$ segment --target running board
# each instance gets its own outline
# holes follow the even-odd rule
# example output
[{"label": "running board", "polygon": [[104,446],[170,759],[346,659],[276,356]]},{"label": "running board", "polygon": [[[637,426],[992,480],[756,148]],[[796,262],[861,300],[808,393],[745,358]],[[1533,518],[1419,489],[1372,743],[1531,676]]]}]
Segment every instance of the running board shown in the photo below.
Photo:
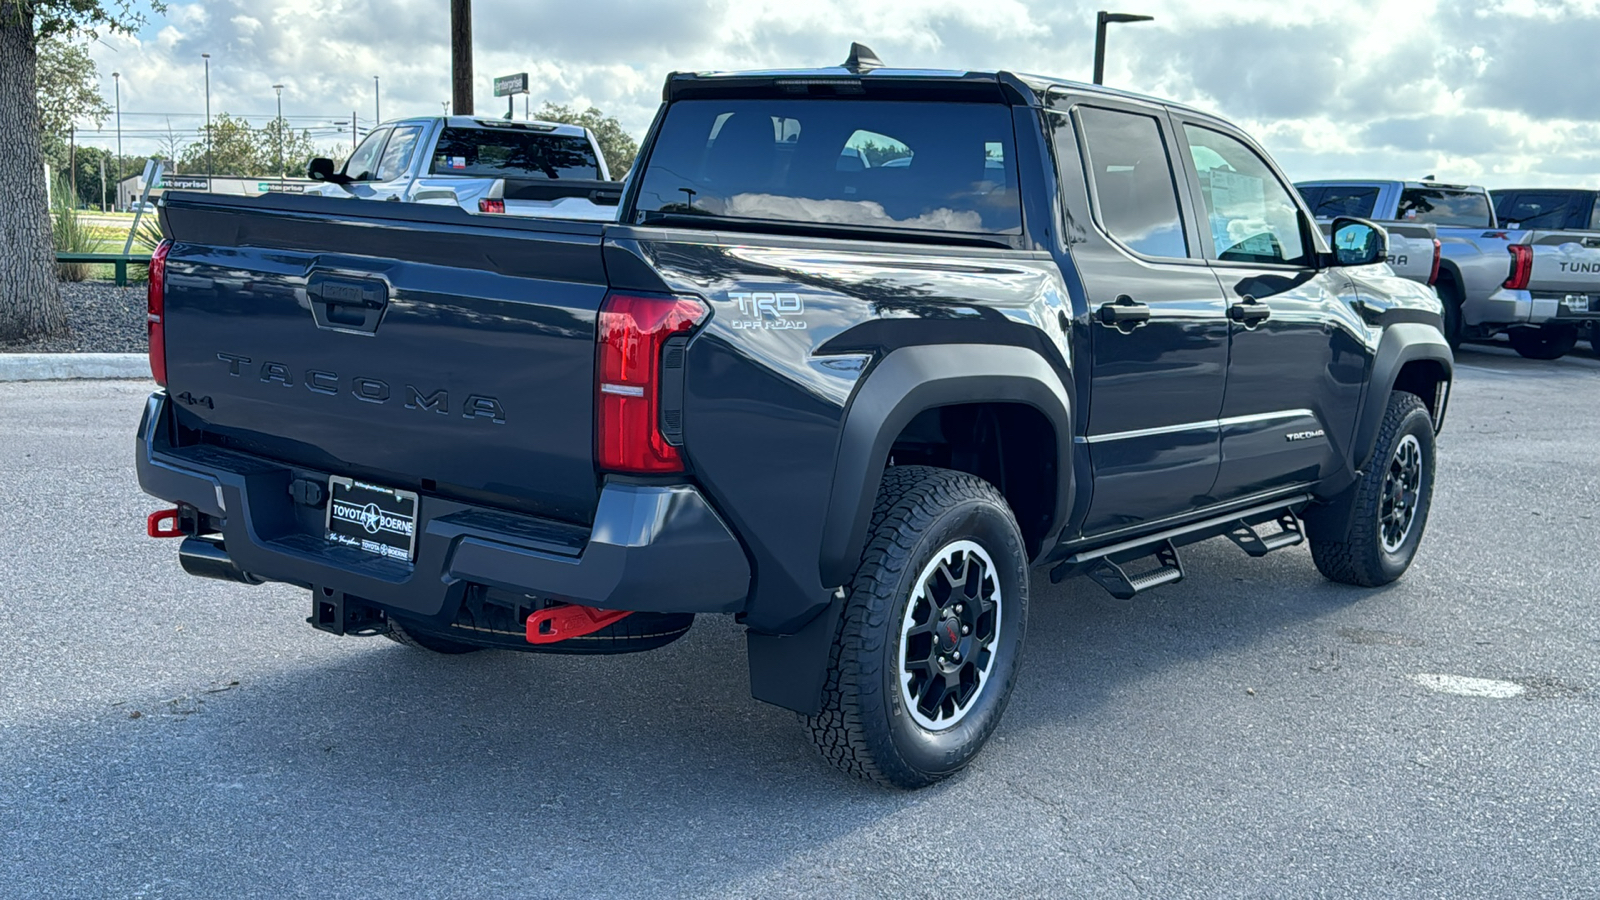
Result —
[{"label": "running board", "polygon": [[1258,558],[1277,550],[1301,544],[1305,539],[1298,516],[1292,510],[1284,509],[1274,519],[1280,528],[1278,532],[1264,535],[1258,530],[1259,526],[1267,524],[1266,521],[1251,522],[1241,518],[1231,530],[1227,532],[1227,537],[1251,557]]},{"label": "running board", "polygon": [[[1052,581],[1057,582],[1074,575],[1087,575],[1118,599],[1126,599],[1151,588],[1181,580],[1184,572],[1175,548],[1225,534],[1251,556],[1262,556],[1273,551],[1302,543],[1305,539],[1297,511],[1313,498],[1306,494],[1281,499],[1255,507],[1201,520],[1148,535],[1074,553],[1050,570]],[[1127,573],[1129,564],[1154,555],[1155,567],[1131,576]],[[1264,535],[1257,529],[1274,521],[1280,531]]]},{"label": "running board", "polygon": [[1118,564],[1109,557],[1100,557],[1086,572],[1087,576],[1118,600],[1129,600],[1144,591],[1182,580],[1184,573],[1176,547],[1168,540],[1154,550],[1154,567],[1131,575],[1126,567],[1130,563],[1147,557],[1141,557]]}]

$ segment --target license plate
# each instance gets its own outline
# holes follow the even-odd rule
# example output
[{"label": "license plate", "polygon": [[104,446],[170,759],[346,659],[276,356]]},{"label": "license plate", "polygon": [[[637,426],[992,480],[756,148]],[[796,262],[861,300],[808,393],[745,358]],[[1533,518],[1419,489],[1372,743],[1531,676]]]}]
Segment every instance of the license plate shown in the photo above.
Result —
[{"label": "license plate", "polygon": [[1582,313],[1586,313],[1592,311],[1592,301],[1589,295],[1566,295],[1563,300],[1563,304],[1568,308],[1569,312]]},{"label": "license plate", "polygon": [[330,496],[327,515],[326,536],[330,541],[388,558],[408,562],[414,558],[416,515],[418,498],[415,493],[391,489],[334,475],[330,480]]}]

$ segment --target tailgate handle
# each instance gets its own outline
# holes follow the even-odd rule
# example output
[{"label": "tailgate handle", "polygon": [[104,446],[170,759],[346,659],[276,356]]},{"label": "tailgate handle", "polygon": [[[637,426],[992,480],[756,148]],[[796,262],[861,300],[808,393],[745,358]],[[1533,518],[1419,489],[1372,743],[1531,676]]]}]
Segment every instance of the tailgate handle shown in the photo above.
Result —
[{"label": "tailgate handle", "polygon": [[314,320],[319,328],[346,332],[371,334],[375,332],[388,302],[388,284],[381,280],[314,272],[307,280],[306,290]]},{"label": "tailgate handle", "polygon": [[1582,242],[1584,247],[1595,248],[1600,248],[1600,237],[1585,237]]}]

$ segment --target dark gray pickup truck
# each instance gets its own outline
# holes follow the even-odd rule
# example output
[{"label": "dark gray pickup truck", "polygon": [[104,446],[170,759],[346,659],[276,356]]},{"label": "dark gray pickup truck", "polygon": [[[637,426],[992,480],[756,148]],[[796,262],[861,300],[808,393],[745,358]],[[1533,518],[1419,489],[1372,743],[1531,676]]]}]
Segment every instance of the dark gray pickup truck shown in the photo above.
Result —
[{"label": "dark gray pickup truck", "polygon": [[151,517],[151,533],[181,538],[180,561],[197,576],[296,584],[310,591],[311,625],[338,634],[378,634],[444,654],[494,647],[553,652],[615,652],[655,648],[684,634],[696,615],[730,615],[745,628],[753,696],[800,711],[822,754],[845,770],[895,786],[927,785],[964,767],[996,728],[1015,679],[1028,616],[1030,569],[1089,577],[1120,599],[1182,578],[1181,546],[1225,535],[1252,557],[1305,542],[1324,575],[1356,586],[1389,583],[1410,566],[1425,529],[1453,364],[1434,295],[1388,270],[1383,229],[1353,218],[1331,223],[1331,248],[1284,175],[1249,138],[1219,118],[1147,98],[1006,72],[889,70],[856,53],[839,69],[673,75],[614,224],[480,217],[451,208],[277,195],[250,199],[169,192],[150,285],[151,363],[158,382],[137,436],[140,485],[172,506]]}]

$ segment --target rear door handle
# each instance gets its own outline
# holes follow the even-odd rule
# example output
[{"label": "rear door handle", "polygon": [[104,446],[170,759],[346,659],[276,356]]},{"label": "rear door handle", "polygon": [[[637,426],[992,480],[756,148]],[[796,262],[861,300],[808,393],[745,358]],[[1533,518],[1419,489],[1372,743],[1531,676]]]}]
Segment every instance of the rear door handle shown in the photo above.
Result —
[{"label": "rear door handle", "polygon": [[1125,334],[1130,333],[1139,326],[1147,324],[1151,316],[1150,306],[1134,301],[1129,295],[1119,295],[1114,302],[1105,304],[1098,309],[1098,316],[1101,324],[1115,329]]},{"label": "rear door handle", "polygon": [[1253,296],[1244,295],[1239,303],[1234,304],[1229,307],[1228,316],[1234,322],[1241,324],[1248,330],[1252,329],[1271,316],[1271,311],[1270,307],[1257,301]]}]

